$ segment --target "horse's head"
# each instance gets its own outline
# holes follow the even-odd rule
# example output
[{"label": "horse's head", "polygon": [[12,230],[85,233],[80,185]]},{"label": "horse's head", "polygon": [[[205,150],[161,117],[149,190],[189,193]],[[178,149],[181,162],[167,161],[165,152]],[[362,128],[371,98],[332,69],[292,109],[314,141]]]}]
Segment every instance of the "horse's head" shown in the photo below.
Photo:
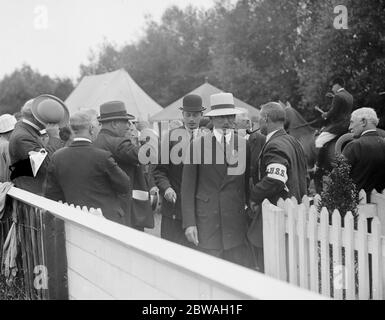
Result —
[{"label": "horse's head", "polygon": [[287,133],[294,137],[302,144],[306,157],[308,168],[313,168],[315,164],[317,156],[315,145],[315,139],[316,129],[311,126],[301,115],[299,112],[290,106],[285,107],[286,118],[285,125],[285,129]]}]

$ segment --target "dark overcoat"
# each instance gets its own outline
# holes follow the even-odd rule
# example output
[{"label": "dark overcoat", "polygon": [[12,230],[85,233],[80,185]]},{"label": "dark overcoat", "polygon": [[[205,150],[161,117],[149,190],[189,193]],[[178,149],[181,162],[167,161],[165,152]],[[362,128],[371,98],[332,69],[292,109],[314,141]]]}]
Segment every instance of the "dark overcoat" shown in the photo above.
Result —
[{"label": "dark overcoat", "polygon": [[334,134],[338,136],[343,134],[347,132],[349,127],[350,117],[352,112],[353,106],[353,96],[349,92],[343,89],[336,93],[333,99],[331,107],[326,116],[327,125],[324,130],[325,131]]},{"label": "dark overcoat", "polygon": [[[250,193],[250,199],[259,205],[267,198],[272,204],[276,205],[279,198],[285,199],[295,197],[300,203],[307,190],[307,168],[305,155],[301,144],[293,137],[288,134],[282,129],[275,133],[263,147],[259,160],[259,182],[252,187]],[[260,209],[255,216],[249,229],[248,235],[249,239],[256,247],[263,247],[263,236],[262,231],[263,223]],[[282,166],[286,168],[287,179],[286,183],[269,176],[267,170],[269,165],[276,165],[274,172]],[[282,177],[285,175],[279,170],[279,175],[282,173]],[[269,170],[273,169],[270,166]]]},{"label": "dark overcoat", "polygon": [[[23,171],[25,172],[29,171],[31,172],[29,160],[29,151],[38,151],[45,147],[42,142],[40,132],[31,126],[21,121],[16,124],[15,128],[10,137],[9,144],[9,150],[11,162],[12,165],[19,165],[16,170],[19,172]],[[50,157],[51,155],[49,152],[38,171],[36,177],[26,175],[22,174],[13,180],[15,186],[36,194],[42,195],[43,191],[43,187],[45,180]],[[46,151],[54,151],[52,148]]]},{"label": "dark overcoat", "polygon": [[[247,199],[247,193],[249,165],[248,161],[249,157],[248,145],[245,140],[243,149],[237,144],[238,138],[237,134],[232,135],[236,152],[243,153],[244,162],[239,164],[241,174],[230,175],[228,169],[231,169],[231,165],[220,161],[216,161],[216,152],[223,154],[223,145],[218,143],[213,133],[208,134],[194,141],[190,146],[193,153],[194,163],[199,157],[202,164],[184,164],[181,190],[182,196],[182,207],[183,227],[197,226],[199,243],[199,247],[206,249],[222,249],[227,250],[244,244],[246,239],[247,225],[247,216],[245,212],[245,206]],[[204,160],[210,153],[212,158],[212,164],[204,164]],[[204,143],[205,139],[212,143]],[[200,157],[197,153],[201,151]]]},{"label": "dark overcoat", "polygon": [[372,132],[367,132],[357,139],[354,140],[345,147],[342,152],[345,157],[351,165],[351,176],[358,188],[358,190],[364,189],[368,194],[374,189],[381,193],[385,188],[385,142],[384,138],[380,137],[377,132]]},{"label": "dark overcoat", "polygon": [[131,187],[129,191],[129,197],[125,197],[121,199],[122,204],[125,208],[127,221],[126,220],[126,225],[139,227],[154,228],[154,219],[150,199],[144,201],[138,200],[132,198],[132,190],[136,190],[149,191],[149,187],[146,181],[144,173],[143,165],[140,164],[138,157],[139,147],[133,144],[130,139],[118,136],[109,130],[102,128],[93,144],[97,147],[110,152],[121,169],[129,176],[131,183]]},{"label": "dark overcoat", "polygon": [[56,201],[61,200],[70,204],[85,206],[89,208],[100,208],[106,218],[118,223],[124,224],[124,217],[125,213],[119,202],[118,195],[124,190],[128,190],[130,186],[130,179],[119,167],[109,152],[94,147],[90,142],[84,141],[75,141],[68,147],[61,149],[54,153],[48,169],[46,197]]}]

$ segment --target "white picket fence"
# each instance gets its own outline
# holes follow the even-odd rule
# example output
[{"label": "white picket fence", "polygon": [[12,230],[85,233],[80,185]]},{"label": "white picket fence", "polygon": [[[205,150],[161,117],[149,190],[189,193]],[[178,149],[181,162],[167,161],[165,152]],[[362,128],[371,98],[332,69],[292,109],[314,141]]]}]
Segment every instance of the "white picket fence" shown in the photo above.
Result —
[{"label": "white picket fence", "polygon": [[80,207],[82,206],[71,204],[66,203],[68,202],[63,203],[62,201],[58,201],[58,202],[67,206],[81,211],[87,214],[91,214],[95,216],[102,217],[104,218],[102,211],[100,208],[94,209],[96,208],[89,208],[86,206]]},{"label": "white picket fence", "polygon": [[[349,300],[358,299],[384,299],[385,279],[385,239],[384,234],[385,218],[385,193],[372,192],[370,205],[363,200],[358,209],[359,216],[356,230],[354,226],[354,219],[350,211],[345,215],[343,228],[340,214],[336,209],[332,215],[332,221],[329,221],[329,213],[325,207],[319,214],[316,207],[319,196],[314,198],[314,205],[310,205],[312,200],[305,196],[299,205],[294,197],[285,201],[281,199],[275,207],[267,199],[262,203],[265,269],[265,274],[335,299],[345,299]],[[368,233],[368,218],[373,218],[371,224],[371,232]],[[363,199],[365,195],[362,190],[360,194]]]}]

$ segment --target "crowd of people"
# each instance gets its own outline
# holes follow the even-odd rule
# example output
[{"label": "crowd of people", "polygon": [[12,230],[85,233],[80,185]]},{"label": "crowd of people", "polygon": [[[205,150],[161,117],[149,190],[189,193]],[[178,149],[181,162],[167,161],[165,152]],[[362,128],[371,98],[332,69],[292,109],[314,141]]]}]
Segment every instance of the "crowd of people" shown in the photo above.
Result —
[{"label": "crowd of people", "polygon": [[[233,94],[220,93],[210,96],[210,110],[206,112],[200,96],[192,94],[185,96],[180,107],[183,121],[171,123],[171,130],[161,133],[169,136],[160,142],[145,138],[146,129],[157,135],[155,131],[142,123],[133,124],[135,116],[128,114],[123,102],[111,101],[99,106],[99,113],[93,110],[78,111],[70,116],[64,103],[52,96],[43,95],[29,101],[22,107],[20,120],[9,114],[0,116],[0,182],[12,181],[15,186],[56,201],[61,201],[91,208],[100,208],[105,218],[141,231],[154,227],[154,200],[158,194],[161,199],[161,218],[160,236],[164,239],[263,272],[263,237],[261,204],[266,199],[275,204],[279,198],[295,197],[299,202],[308,191],[308,171],[305,153],[300,143],[285,131],[285,108],[281,102],[269,102],[261,106],[259,119],[256,131],[245,110],[235,108]],[[351,166],[351,175],[359,189],[382,191],[385,187],[385,141],[377,132],[378,119],[374,109],[359,108],[353,112],[353,97],[345,90],[341,78],[333,81],[333,99],[330,110],[322,115],[329,123],[316,141],[316,148],[323,148],[328,141],[350,130],[356,138],[343,149],[343,154]],[[143,144],[159,157],[158,148],[169,156],[167,160],[148,164],[141,161],[140,151]],[[183,156],[183,161],[170,161],[177,145]],[[242,168],[236,175],[228,171],[235,165]],[[53,110],[60,116],[56,124],[52,124]],[[69,127],[61,126],[69,122]],[[34,160],[36,167],[30,165]],[[242,153],[245,160],[238,156]]]}]

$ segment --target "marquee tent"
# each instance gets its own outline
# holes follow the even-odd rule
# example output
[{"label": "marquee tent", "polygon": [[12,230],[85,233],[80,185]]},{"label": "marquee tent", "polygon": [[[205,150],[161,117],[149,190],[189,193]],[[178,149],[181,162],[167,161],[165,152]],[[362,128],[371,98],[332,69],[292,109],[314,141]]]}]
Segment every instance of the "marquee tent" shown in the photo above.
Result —
[{"label": "marquee tent", "polygon": [[[161,111],[150,117],[150,121],[157,122],[182,119],[182,114],[179,109],[182,105],[183,96],[180,99],[172,103]],[[203,104],[207,109],[203,112],[206,113],[210,110],[210,96],[217,93],[224,92],[223,91],[210,84],[206,82],[200,86],[187,94],[196,94],[202,97]],[[234,97],[235,106],[241,109],[245,109],[249,111],[250,117],[259,117],[259,113],[260,111],[256,108]]]},{"label": "marquee tent", "polygon": [[120,69],[116,71],[98,75],[85,76],[66,100],[65,102],[70,112],[73,113],[82,109],[94,109],[99,113],[99,109],[100,105],[108,101],[119,100],[125,103],[128,113],[133,115],[139,120],[143,120],[147,121],[149,117],[164,109],[143,91],[124,69]]}]

